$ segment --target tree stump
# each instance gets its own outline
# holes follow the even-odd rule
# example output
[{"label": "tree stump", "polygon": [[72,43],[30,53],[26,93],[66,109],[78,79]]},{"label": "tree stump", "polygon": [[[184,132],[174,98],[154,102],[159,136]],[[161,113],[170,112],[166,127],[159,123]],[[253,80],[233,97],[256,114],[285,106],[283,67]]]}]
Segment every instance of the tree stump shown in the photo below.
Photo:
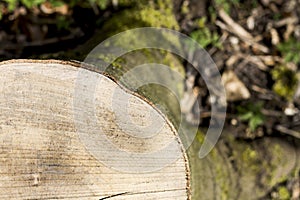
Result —
[{"label": "tree stump", "polygon": [[[89,66],[82,66],[78,63],[49,60],[13,60],[0,63],[0,194],[0,199],[169,199],[190,199],[189,168],[184,148],[173,125],[153,106],[137,94],[130,92],[106,75]],[[157,128],[154,132],[152,126]],[[154,122],[148,121],[155,118]]]}]

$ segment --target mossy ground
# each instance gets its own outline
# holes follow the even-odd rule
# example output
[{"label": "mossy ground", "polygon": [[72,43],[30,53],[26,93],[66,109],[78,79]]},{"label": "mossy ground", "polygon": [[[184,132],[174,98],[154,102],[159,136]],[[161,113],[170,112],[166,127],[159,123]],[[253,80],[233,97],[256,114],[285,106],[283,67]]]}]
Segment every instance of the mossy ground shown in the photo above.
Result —
[{"label": "mossy ground", "polygon": [[[270,138],[263,140],[259,140],[251,142],[237,141],[227,133],[223,133],[222,137],[210,154],[204,159],[199,159],[198,154],[201,144],[204,139],[204,134],[199,132],[196,139],[188,151],[189,155],[192,174],[193,199],[221,199],[235,199],[256,200],[265,197],[266,192],[276,185],[288,179],[295,169],[297,161],[296,149],[290,146],[288,143],[277,138]],[[290,192],[284,187],[278,188],[279,199],[286,199]]]}]

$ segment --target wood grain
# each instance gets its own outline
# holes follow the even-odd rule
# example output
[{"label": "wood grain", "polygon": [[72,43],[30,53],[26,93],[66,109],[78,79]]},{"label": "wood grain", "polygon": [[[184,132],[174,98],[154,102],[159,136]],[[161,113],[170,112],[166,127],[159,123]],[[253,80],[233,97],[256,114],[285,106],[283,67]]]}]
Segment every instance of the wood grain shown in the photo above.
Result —
[{"label": "wood grain", "polygon": [[[109,77],[100,73],[94,67],[77,63],[52,60],[13,60],[0,63],[0,199],[7,199],[167,199],[190,199],[189,169],[185,152],[176,131],[170,122],[156,109],[148,102],[141,97],[125,89]],[[80,87],[78,80],[79,73],[85,73],[87,80],[95,80],[99,83],[92,92],[94,100],[93,106],[90,101],[76,101],[75,98],[81,98],[78,94],[82,91],[82,100],[86,100],[85,92],[90,88]],[[156,134],[149,137],[138,137],[140,129],[135,127],[149,127],[148,112],[153,112],[157,121],[163,125]],[[119,97],[113,94],[127,95],[129,101],[127,110],[121,112],[127,112],[128,118],[117,119],[115,109],[123,105],[121,101],[111,101]],[[160,153],[148,159],[142,159],[133,165],[132,161],[125,162],[123,156],[118,151],[132,155],[148,155],[156,151]],[[130,171],[130,169],[142,169],[141,166],[149,167],[149,172]],[[115,147],[116,152],[106,148],[101,138],[107,139],[108,147]],[[119,169],[112,162],[117,161],[123,166]],[[91,140],[94,146],[88,148],[86,141]],[[172,142],[176,145],[171,148],[164,148]],[[85,140],[82,136],[87,137],[91,136],[90,140]],[[89,119],[93,119],[96,124],[90,123]],[[162,160],[170,158],[170,163]],[[150,171],[152,164],[155,170]],[[156,168],[162,163],[162,167]],[[106,159],[115,158],[110,161]],[[127,167],[129,171],[123,170]],[[179,155],[177,159],[174,155]]]}]

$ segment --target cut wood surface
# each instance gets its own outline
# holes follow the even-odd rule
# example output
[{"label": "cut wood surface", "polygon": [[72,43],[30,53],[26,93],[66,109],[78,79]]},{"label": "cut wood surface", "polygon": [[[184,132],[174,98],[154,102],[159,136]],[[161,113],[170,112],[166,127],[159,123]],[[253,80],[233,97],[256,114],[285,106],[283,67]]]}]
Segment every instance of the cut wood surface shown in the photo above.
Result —
[{"label": "cut wood surface", "polygon": [[[190,199],[190,192],[189,169],[186,155],[177,133],[172,124],[156,109],[148,102],[137,95],[126,90],[110,78],[94,69],[77,63],[51,60],[12,60],[0,63],[0,199],[168,199]],[[149,128],[152,118],[156,119],[154,125],[161,125],[154,135]],[[129,100],[124,108],[124,98]],[[90,84],[95,84],[94,88],[89,88]],[[85,94],[92,94],[91,98]]]}]

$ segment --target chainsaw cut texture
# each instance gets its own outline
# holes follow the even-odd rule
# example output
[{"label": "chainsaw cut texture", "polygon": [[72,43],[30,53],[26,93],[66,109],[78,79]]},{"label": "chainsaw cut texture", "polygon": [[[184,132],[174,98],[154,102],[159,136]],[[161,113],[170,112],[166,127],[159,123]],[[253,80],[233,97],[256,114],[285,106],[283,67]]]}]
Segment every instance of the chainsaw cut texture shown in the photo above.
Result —
[{"label": "chainsaw cut texture", "polygon": [[[145,199],[190,199],[189,182],[189,172],[186,155],[177,133],[169,121],[147,101],[135,94],[126,90],[110,78],[91,67],[83,67],[77,63],[48,60],[12,60],[0,63],[0,199]],[[156,121],[161,127],[155,134],[147,133],[148,129],[143,129],[146,133],[141,133],[139,127],[146,127],[152,125],[149,121],[149,112],[154,114]],[[143,157],[133,165],[130,155],[150,156],[144,160]],[[97,84],[91,91],[87,93],[89,84],[84,85],[85,81],[94,80]],[[121,100],[125,97],[129,100],[125,109]],[[84,79],[77,81],[80,73]],[[92,101],[85,94],[92,94]],[[170,157],[173,162],[165,162]],[[151,153],[159,151],[151,157]]]}]

